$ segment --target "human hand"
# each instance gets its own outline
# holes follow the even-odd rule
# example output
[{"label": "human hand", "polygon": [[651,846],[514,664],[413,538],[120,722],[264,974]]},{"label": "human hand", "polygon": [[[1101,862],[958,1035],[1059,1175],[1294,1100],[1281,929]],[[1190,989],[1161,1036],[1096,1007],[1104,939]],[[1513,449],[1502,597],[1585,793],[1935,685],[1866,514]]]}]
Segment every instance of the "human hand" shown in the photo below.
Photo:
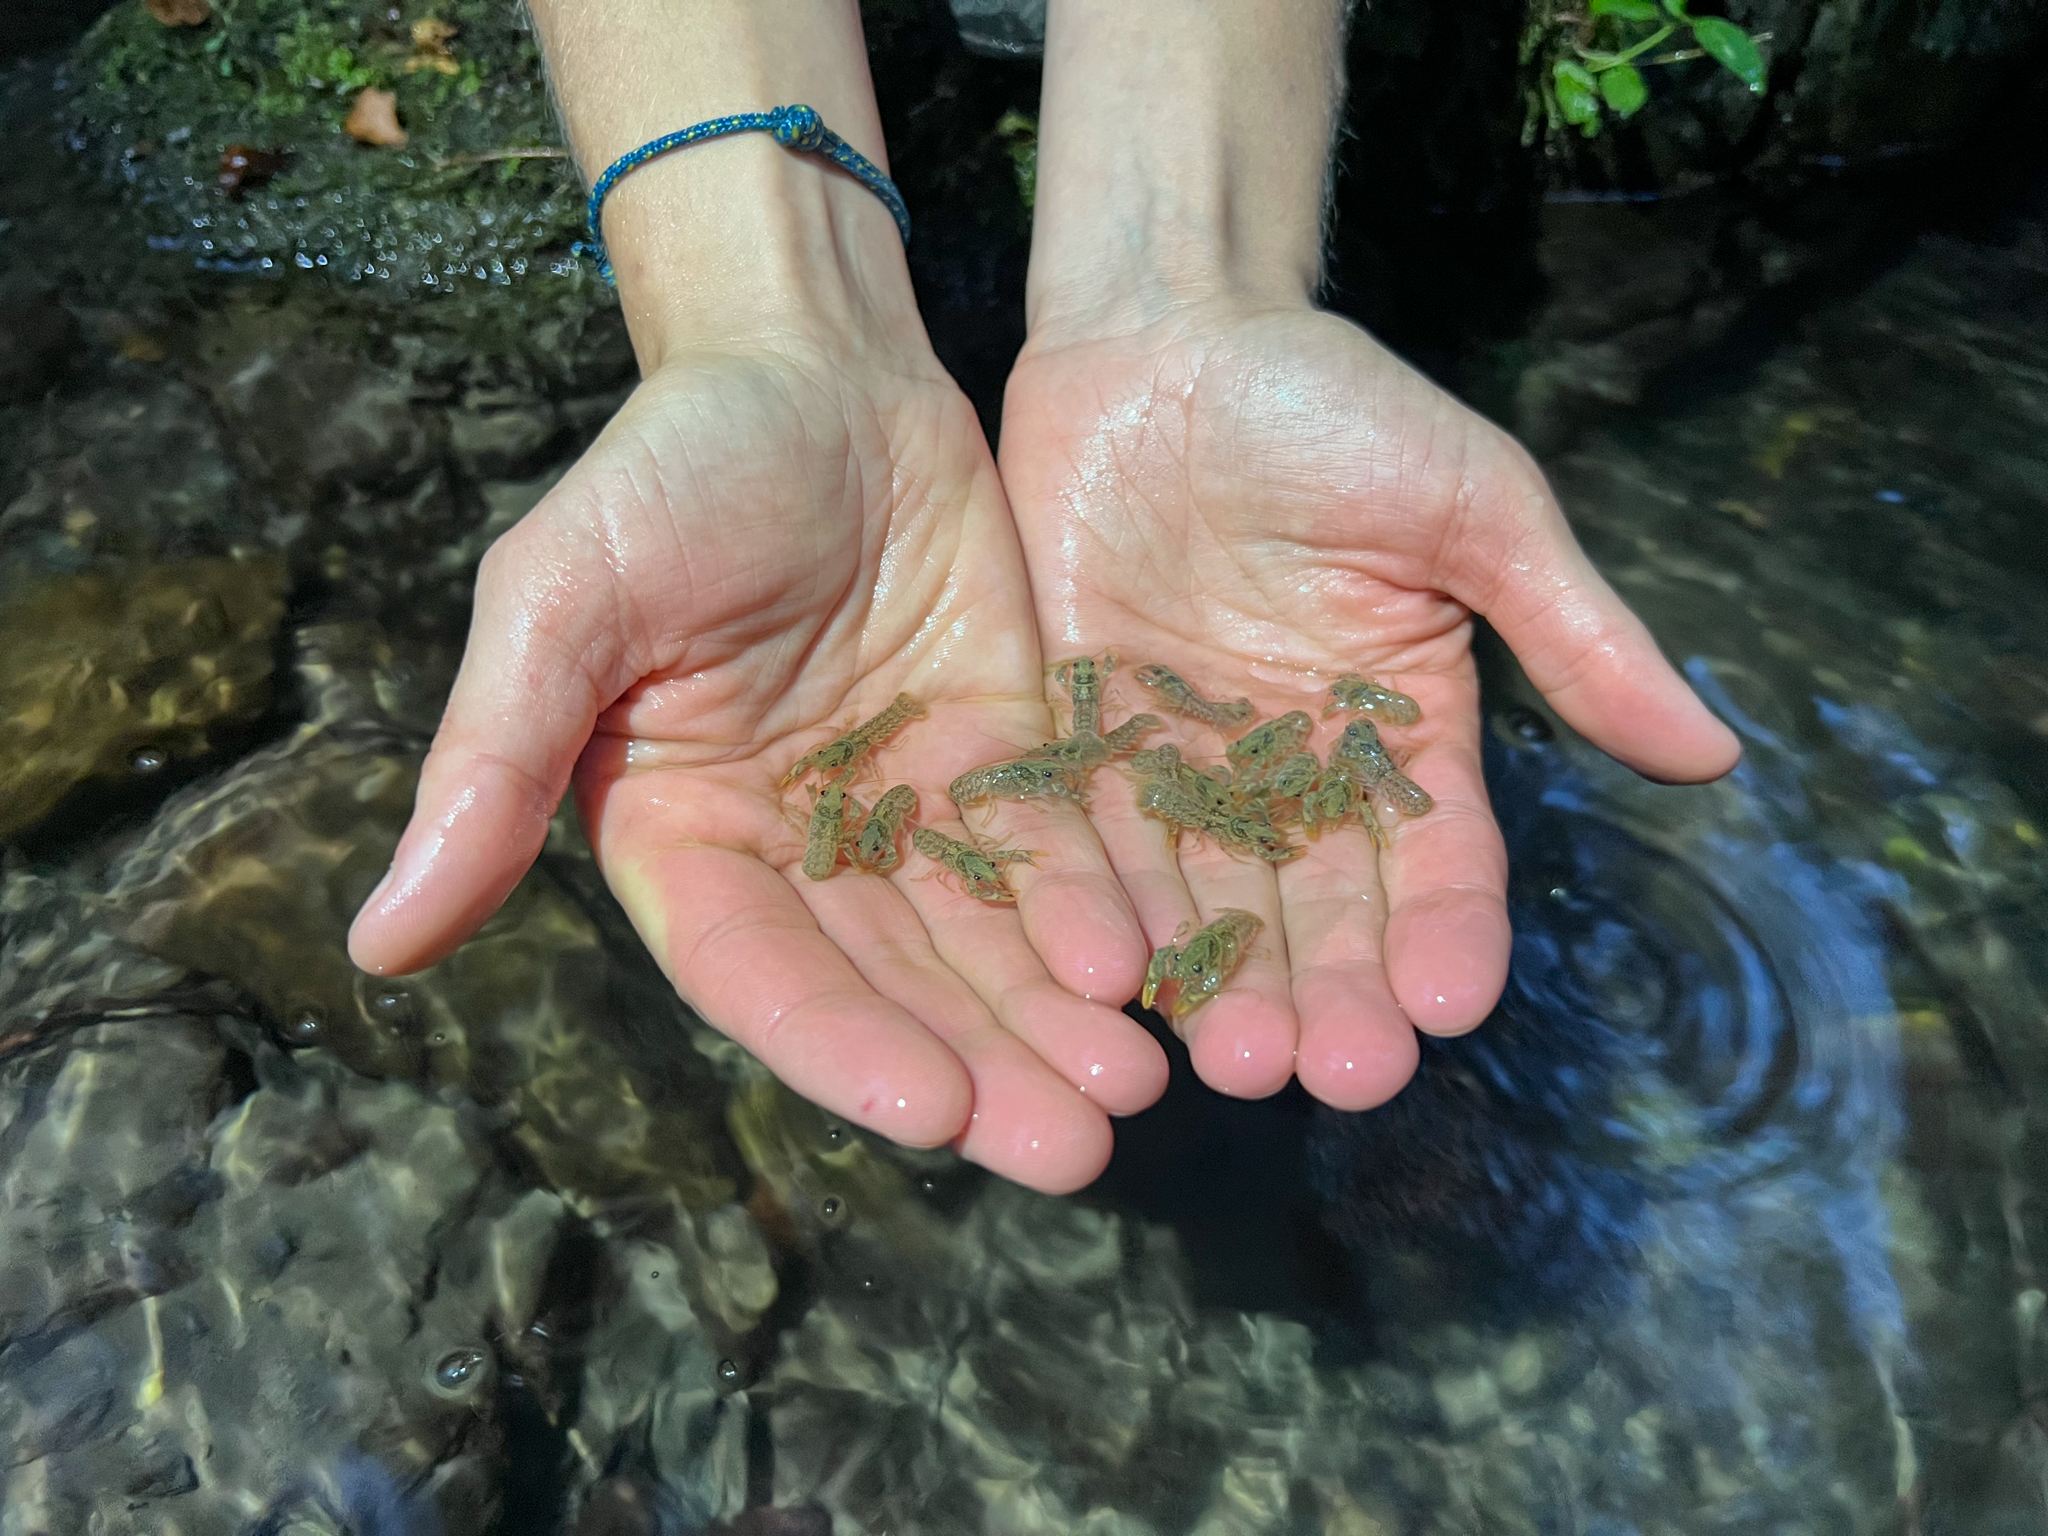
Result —
[{"label": "human hand", "polygon": [[[1317,714],[1335,675],[1358,670],[1416,698],[1423,722],[1386,738],[1437,808],[1386,827],[1390,847],[1378,855],[1364,829],[1346,825],[1277,870],[1208,847],[1180,846],[1124,794],[1098,789],[1092,815],[1154,946],[1232,906],[1263,917],[1266,932],[1228,990],[1189,1019],[1189,1047],[1199,1076],[1222,1091],[1249,1096],[1274,1092],[1296,1073],[1310,1093],[1341,1108],[1368,1108],[1399,1090],[1418,1062],[1414,1030],[1453,1035],[1481,1022],[1503,989],[1509,948],[1505,853],[1481,775],[1471,613],[1485,614],[1564,718],[1603,749],[1658,780],[1702,781],[1727,771],[1739,752],[1733,735],[1704,709],[1576,545],[1539,472],[1521,448],[1339,318],[1298,305],[1256,306],[1212,299],[1175,306],[1150,322],[1091,335],[1048,313],[1014,372],[1007,395],[1000,458],[1033,582],[1043,640],[1054,656],[1116,646],[1130,662],[1165,661],[1211,698],[1251,697],[1266,717],[1299,708]],[[1197,728],[1193,748],[1215,754],[1221,739]],[[1344,724],[1341,718],[1319,728],[1319,748]]]},{"label": "human hand", "polygon": [[[819,882],[802,875],[807,797],[778,785],[797,758],[908,691],[929,710],[879,753],[863,801],[888,782],[917,788],[920,824],[962,832],[945,789],[956,774],[1046,740],[1053,730],[1019,551],[990,453],[970,407],[930,353],[893,220],[865,188],[756,134],[649,161],[620,182],[605,208],[605,231],[645,382],[594,446],[532,514],[494,545],[479,572],[469,646],[391,873],[355,921],[351,953],[379,974],[418,968],[447,953],[495,909],[529,865],[573,771],[581,816],[608,882],[684,998],[804,1096],[851,1120],[913,1145],[955,1142],[963,1155],[1038,1189],[1067,1190],[1092,1179],[1110,1153],[1108,1114],[1143,1108],[1165,1085],[1165,1059],[1152,1039],[1118,1011],[1143,973],[1139,927],[1092,831],[1075,806],[1003,805],[984,830],[1006,846],[1043,851],[1037,867],[1012,865],[1015,909],[976,903],[911,852],[888,878],[844,869]],[[852,0],[703,0],[678,29],[670,0],[534,0],[532,11],[585,173],[659,134],[746,102],[810,101],[835,128],[879,156],[880,136]]]},{"label": "human hand", "polygon": [[1026,1184],[1061,1190],[1092,1179],[1109,1153],[1106,1113],[1141,1109],[1163,1086],[1164,1056],[1116,1007],[1134,990],[1137,928],[1088,826],[1073,807],[1008,804],[991,830],[1002,845],[1044,850],[1039,867],[1015,866],[1016,911],[975,902],[911,853],[890,878],[844,869],[822,882],[801,875],[808,797],[777,785],[797,757],[908,691],[931,711],[876,755],[880,777],[854,793],[870,803],[883,783],[909,782],[920,793],[919,821],[965,837],[945,787],[961,771],[1046,739],[1051,730],[1021,564],[992,462],[971,409],[934,363],[924,377],[785,348],[670,357],[551,496],[492,549],[480,574],[469,648],[390,879],[369,901],[352,937],[357,960],[377,972],[414,969],[448,951],[498,905],[532,860],[574,763],[579,808],[606,878],[684,998],[809,1099],[896,1139],[927,1146],[960,1137],[962,1153]]},{"label": "human hand", "polygon": [[1257,913],[1266,928],[1231,987],[1188,1020],[1189,1046],[1198,1074],[1227,1093],[1269,1094],[1293,1074],[1329,1104],[1364,1109],[1399,1090],[1419,1059],[1413,1028],[1451,1034],[1477,1025],[1502,991],[1509,948],[1504,851],[1481,781],[1470,614],[1486,615],[1566,719],[1607,750],[1660,779],[1710,779],[1736,761],[1735,738],[1705,711],[1577,548],[1540,475],[1519,448],[1340,319],[1315,311],[1328,159],[1342,87],[1343,0],[1218,0],[1194,17],[1170,0],[1055,0],[1049,5],[1026,345],[1006,397],[1001,459],[1047,645],[1058,655],[1116,644],[1132,662],[1163,660],[1215,697],[1249,696],[1268,714],[1318,708],[1334,675],[1364,671],[1416,697],[1424,720],[1388,740],[1437,807],[1386,830],[1392,846],[1377,856],[1363,829],[1332,832],[1278,871],[1195,846],[1176,851],[1124,796],[1098,792],[1094,818],[1154,945],[1227,905]]}]

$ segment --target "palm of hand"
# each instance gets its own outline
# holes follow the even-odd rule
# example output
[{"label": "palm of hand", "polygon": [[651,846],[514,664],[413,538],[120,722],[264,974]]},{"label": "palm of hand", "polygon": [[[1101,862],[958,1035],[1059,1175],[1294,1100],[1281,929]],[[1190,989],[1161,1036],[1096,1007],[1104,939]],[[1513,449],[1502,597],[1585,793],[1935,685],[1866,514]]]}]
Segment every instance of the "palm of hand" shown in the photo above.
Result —
[{"label": "palm of hand", "polygon": [[[1349,670],[1373,675],[1419,700],[1422,724],[1386,735],[1438,808],[1387,828],[1390,846],[1379,856],[1363,827],[1327,834],[1278,871],[1195,845],[1174,849],[1163,827],[1139,817],[1127,794],[1098,793],[1093,815],[1153,944],[1227,906],[1256,912],[1267,926],[1234,986],[1190,1020],[1194,1064],[1212,1086],[1246,1095],[1274,1091],[1295,1071],[1313,1094],[1346,1108],[1377,1104],[1407,1080],[1418,1058],[1413,1028],[1452,1034],[1479,1023],[1498,997],[1507,969],[1506,858],[1480,776],[1478,694],[1470,647],[1472,609],[1491,616],[1566,717],[1617,754],[1668,777],[1708,777],[1732,763],[1731,740],[1700,708],[1573,544],[1536,470],[1518,448],[1339,319],[1303,310],[1257,315],[1187,312],[1133,336],[1028,354],[1010,383],[1001,453],[1048,648],[1055,654],[1117,646],[1133,661],[1163,660],[1212,697],[1249,696],[1265,716],[1322,706],[1330,679]],[[1216,734],[1193,726],[1183,734],[1193,752],[1220,752]],[[1344,724],[1341,718],[1318,729],[1319,748]]]},{"label": "palm of hand", "polygon": [[1150,1039],[1110,1007],[1081,998],[1091,972],[1123,987],[1142,960],[1134,923],[1086,827],[1072,808],[1006,807],[989,830],[1006,845],[1046,850],[1043,870],[1017,868],[1018,910],[978,904],[947,881],[918,879],[914,854],[888,878],[846,870],[817,883],[800,875],[809,798],[778,783],[799,756],[908,691],[930,710],[881,752],[852,793],[869,804],[885,782],[916,787],[922,822],[963,836],[945,788],[957,773],[1044,739],[1052,726],[1015,538],[978,425],[948,380],[726,356],[661,369],[536,512],[495,546],[481,573],[469,655],[423,783],[392,887],[371,900],[354,938],[359,959],[391,969],[432,958],[494,907],[529,862],[571,764],[584,823],[612,888],[683,995],[807,1097],[897,1138],[926,1145],[957,1138],[964,1153],[1025,1182],[1061,1189],[1092,1178],[1109,1151],[1105,1112],[1139,1107],[1157,1093],[1165,1064]]}]

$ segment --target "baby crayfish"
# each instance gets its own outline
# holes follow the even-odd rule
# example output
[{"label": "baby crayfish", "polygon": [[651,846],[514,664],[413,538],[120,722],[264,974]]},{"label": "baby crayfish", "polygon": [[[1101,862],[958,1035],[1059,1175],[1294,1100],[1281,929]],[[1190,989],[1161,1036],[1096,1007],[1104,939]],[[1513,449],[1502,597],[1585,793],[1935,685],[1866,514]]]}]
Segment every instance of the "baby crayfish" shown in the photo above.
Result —
[{"label": "baby crayfish", "polygon": [[1358,813],[1368,833],[1377,845],[1387,845],[1386,833],[1366,798],[1364,787],[1340,759],[1323,770],[1302,796],[1300,802],[1304,828],[1310,837],[1318,837],[1325,830],[1340,827],[1347,817]]},{"label": "baby crayfish", "polygon": [[1102,680],[1115,670],[1117,659],[1115,651],[1107,651],[1099,662],[1093,657],[1083,657],[1061,663],[1053,669],[1054,678],[1068,693],[1072,707],[1072,736],[1095,736],[1100,730],[1102,695]]},{"label": "baby crayfish", "polygon": [[974,845],[948,836],[932,828],[920,827],[913,832],[912,844],[914,848],[958,877],[969,895],[986,902],[999,903],[1013,902],[1017,897],[1003,878],[1002,866],[1016,862],[1032,863],[1039,854],[1022,850],[999,850],[985,852]]},{"label": "baby crayfish", "polygon": [[1158,1008],[1178,1030],[1185,1018],[1220,992],[1242,962],[1250,944],[1263,927],[1261,918],[1242,909],[1224,908],[1217,918],[1182,943],[1170,943],[1158,949],[1151,958],[1140,999],[1142,1006]]},{"label": "baby crayfish", "polygon": [[1351,721],[1330,751],[1332,768],[1340,764],[1372,794],[1384,799],[1404,816],[1415,817],[1426,814],[1435,806],[1432,797],[1397,768],[1380,739],[1377,729],[1368,718]]},{"label": "baby crayfish", "polygon": [[949,785],[949,797],[963,809],[1001,799],[1055,798],[1080,799],[1084,771],[1072,763],[1041,757],[1025,757],[987,765],[961,774]]},{"label": "baby crayfish", "polygon": [[1151,664],[1140,668],[1134,675],[1139,683],[1156,694],[1162,707],[1173,713],[1198,720],[1220,730],[1235,730],[1251,721],[1256,713],[1253,705],[1247,697],[1229,701],[1213,701],[1205,698],[1175,672],[1163,665]]},{"label": "baby crayfish", "polygon": [[903,823],[917,809],[918,797],[915,789],[908,785],[897,785],[886,791],[861,822],[857,834],[846,838],[847,859],[855,868],[872,873],[887,873],[900,863],[898,840]]},{"label": "baby crayfish", "polygon": [[1331,685],[1332,698],[1322,711],[1325,717],[1342,710],[1354,711],[1392,726],[1411,726],[1422,719],[1422,709],[1414,699],[1354,673],[1347,673],[1337,678]]},{"label": "baby crayfish", "polygon": [[1261,724],[1227,747],[1226,754],[1233,771],[1233,785],[1242,797],[1254,793],[1268,776],[1298,753],[1313,730],[1313,721],[1305,712],[1296,710]]},{"label": "baby crayfish", "polygon": [[844,788],[835,782],[817,793],[809,823],[802,869],[808,878],[817,882],[828,878],[837,866],[845,836],[849,798]]},{"label": "baby crayfish", "polygon": [[1025,759],[1039,759],[1070,765],[1084,776],[1112,758],[1132,752],[1146,734],[1160,729],[1162,723],[1155,714],[1137,714],[1106,734],[1076,730],[1073,734],[1041,745],[1019,756]]},{"label": "baby crayfish", "polygon": [[885,709],[836,738],[801,756],[780,781],[780,788],[789,789],[815,769],[827,783],[840,782],[850,777],[854,768],[869,752],[912,720],[926,716],[926,708],[910,694],[899,694]]}]

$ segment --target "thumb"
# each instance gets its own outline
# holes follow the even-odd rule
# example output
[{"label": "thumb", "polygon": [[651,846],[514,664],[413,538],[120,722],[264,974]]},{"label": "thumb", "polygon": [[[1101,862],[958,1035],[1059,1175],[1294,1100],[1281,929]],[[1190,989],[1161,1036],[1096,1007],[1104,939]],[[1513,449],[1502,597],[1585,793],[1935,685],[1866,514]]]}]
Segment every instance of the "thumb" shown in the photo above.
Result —
[{"label": "thumb", "polygon": [[622,676],[625,653],[605,560],[578,554],[532,515],[488,550],[480,568],[465,655],[417,788],[414,809],[388,872],[353,920],[348,952],[359,967],[379,975],[417,971],[448,955],[497,910],[535,859],[599,712],[633,680]]},{"label": "thumb", "polygon": [[1646,627],[1601,576],[1578,544],[1538,468],[1517,448],[1518,472],[1496,478],[1487,498],[1473,507],[1467,535],[1448,553],[1445,590],[1489,621],[1514,652],[1529,678],[1571,726],[1605,752],[1654,781],[1679,783],[1704,782],[1726,774],[1741,757],[1736,735],[1710,712],[1663,655]]}]

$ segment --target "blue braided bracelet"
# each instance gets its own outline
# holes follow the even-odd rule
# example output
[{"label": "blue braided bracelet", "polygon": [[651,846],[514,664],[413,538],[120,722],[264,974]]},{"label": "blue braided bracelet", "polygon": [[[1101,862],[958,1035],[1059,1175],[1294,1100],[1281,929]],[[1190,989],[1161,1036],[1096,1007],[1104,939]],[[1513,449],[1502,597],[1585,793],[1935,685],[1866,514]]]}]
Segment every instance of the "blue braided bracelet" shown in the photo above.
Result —
[{"label": "blue braided bracelet", "polygon": [[653,140],[625,154],[610,165],[594,183],[587,205],[588,240],[571,247],[576,254],[591,255],[608,284],[616,281],[603,241],[600,220],[603,201],[618,180],[641,164],[672,150],[728,134],[764,130],[787,148],[824,157],[853,176],[886,204],[906,245],[911,233],[909,213],[898,188],[878,167],[823,124],[813,107],[798,104],[711,119]]}]

